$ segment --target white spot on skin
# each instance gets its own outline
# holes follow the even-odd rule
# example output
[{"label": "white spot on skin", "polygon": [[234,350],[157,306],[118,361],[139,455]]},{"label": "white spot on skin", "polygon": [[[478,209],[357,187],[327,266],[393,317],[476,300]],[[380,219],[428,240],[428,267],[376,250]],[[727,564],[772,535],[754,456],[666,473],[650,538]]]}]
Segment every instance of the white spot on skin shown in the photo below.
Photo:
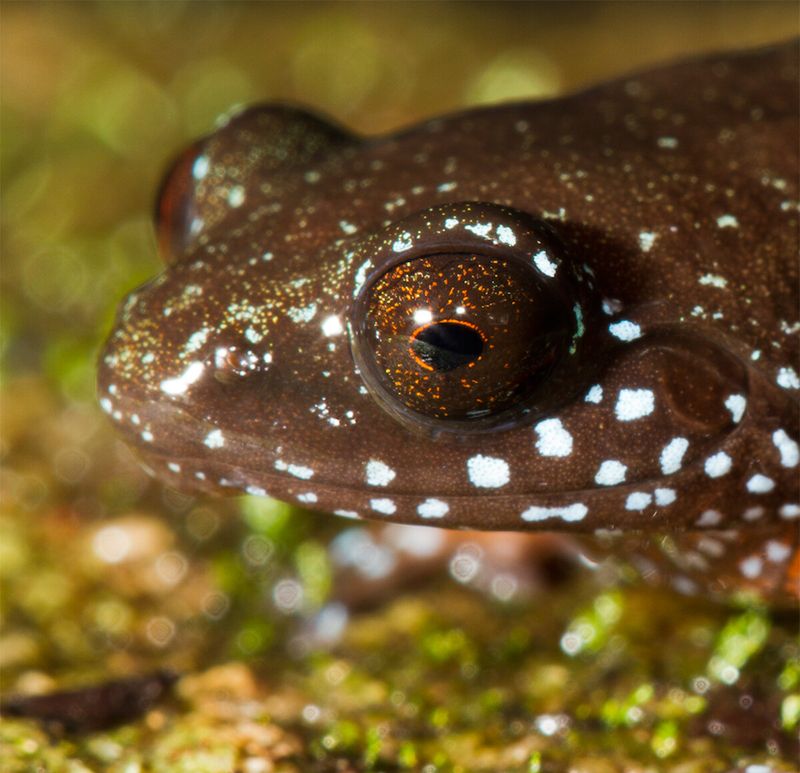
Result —
[{"label": "white spot on skin", "polygon": [[113,409],[113,405],[110,399],[105,397],[100,400],[100,405],[103,411],[110,415]]},{"label": "white spot on skin", "polygon": [[758,494],[767,493],[771,491],[775,488],[775,484],[773,480],[762,474],[756,474],[747,481],[746,486],[747,490],[751,493]]},{"label": "white spot on skin", "polygon": [[197,361],[193,361],[188,366],[184,372],[178,377],[164,380],[160,382],[160,389],[167,394],[172,395],[178,395],[183,394],[188,390],[189,386],[197,381],[201,376],[204,370],[204,363]]},{"label": "white spot on skin", "polygon": [[718,558],[725,554],[725,546],[718,541],[710,538],[711,537],[702,537],[697,542],[698,549],[710,556]]},{"label": "white spot on skin", "polygon": [[673,474],[681,469],[683,457],[688,449],[689,445],[688,439],[681,437],[675,437],[662,450],[660,457],[660,464],[663,475]]},{"label": "white spot on skin", "polygon": [[451,230],[457,226],[460,221],[456,218],[448,218],[444,221],[444,225],[447,230]]},{"label": "white spot on skin", "polygon": [[640,247],[643,252],[649,252],[653,245],[657,237],[657,234],[652,232],[639,232],[639,243]]},{"label": "white spot on skin", "polygon": [[720,229],[725,228],[738,228],[739,224],[737,218],[730,214],[724,214],[716,219],[717,225]]},{"label": "white spot on skin", "polygon": [[617,460],[607,460],[602,462],[595,476],[595,482],[600,485],[609,486],[617,485],[625,480],[627,469],[626,465]]},{"label": "white spot on skin", "polygon": [[264,497],[269,496],[266,490],[260,487],[251,485],[245,488],[245,492],[249,495],[253,496]]},{"label": "white spot on skin", "polygon": [[346,221],[343,220],[339,222],[339,226],[343,233],[347,235],[352,235],[358,231],[358,227]]},{"label": "white spot on skin", "polygon": [[499,242],[512,246],[516,245],[516,237],[512,229],[506,226],[500,225],[496,227],[497,238]]},{"label": "white spot on skin", "polygon": [[302,503],[317,503],[318,499],[317,495],[313,492],[307,492],[301,494],[297,496],[297,500]]},{"label": "white spot on skin", "polygon": [[759,519],[763,516],[765,512],[764,508],[760,506],[750,507],[745,510],[742,516],[745,521],[751,522]]},{"label": "white spot on skin", "polygon": [[675,502],[677,498],[676,490],[668,488],[656,488],[654,493],[656,504],[660,506],[667,506]]},{"label": "white spot on skin", "polygon": [[396,473],[393,469],[381,461],[374,459],[370,459],[365,466],[365,478],[368,485],[373,486],[387,486],[395,479]]},{"label": "white spot on skin", "polygon": [[306,323],[311,321],[317,313],[317,307],[316,303],[312,303],[307,306],[302,308],[293,307],[288,309],[286,313],[293,322],[298,323]]},{"label": "white spot on skin", "polygon": [[783,429],[778,429],[772,435],[772,439],[775,446],[778,450],[780,454],[782,466],[789,468],[796,467],[800,461],[800,449],[797,442],[790,437]]},{"label": "white spot on skin", "polygon": [[147,442],[153,442],[154,436],[150,430],[144,429],[140,434],[143,440]]},{"label": "white spot on skin", "polygon": [[334,510],[333,514],[338,516],[352,519],[356,519],[361,518],[357,511],[339,509],[341,510]]},{"label": "white spot on skin", "polygon": [[734,423],[739,423],[745,411],[747,402],[745,397],[740,394],[735,394],[727,397],[724,403],[725,406],[730,412]]},{"label": "white spot on skin", "polygon": [[385,498],[370,499],[370,508],[376,512],[387,515],[391,515],[395,513],[397,508],[393,500]]},{"label": "white spot on skin", "polygon": [[792,503],[782,505],[779,509],[779,513],[782,518],[787,519],[792,519],[797,518],[800,514],[800,505]]},{"label": "white spot on skin", "polygon": [[205,177],[209,170],[209,160],[206,156],[202,155],[197,157],[192,167],[192,175],[195,180],[201,180]]},{"label": "white spot on skin", "polygon": [[442,192],[447,192],[453,190],[457,187],[457,182],[447,182],[441,184],[437,187],[437,191]]},{"label": "white spot on skin", "polygon": [[563,457],[568,456],[572,453],[573,439],[570,433],[565,429],[559,419],[548,419],[538,423],[534,429],[538,436],[536,447],[541,455],[553,457]]},{"label": "white spot on skin", "polygon": [[356,297],[361,288],[366,280],[368,272],[373,263],[368,258],[357,270],[354,279],[353,297]]},{"label": "white spot on skin", "polygon": [[229,206],[236,208],[240,207],[245,202],[245,189],[241,186],[233,186],[230,190],[227,198]]},{"label": "white spot on skin", "polygon": [[711,478],[716,478],[724,476],[730,471],[732,464],[732,460],[730,456],[724,452],[721,451],[707,458],[704,465],[704,469],[707,476]]},{"label": "white spot on skin", "polygon": [[220,429],[215,429],[207,434],[203,442],[208,448],[214,449],[223,447],[225,442],[223,434]]},{"label": "white spot on skin", "polygon": [[211,331],[211,328],[202,328],[202,329],[192,334],[187,341],[184,350],[184,354],[192,353],[202,347]]},{"label": "white spot on skin", "polygon": [[598,404],[602,401],[603,397],[603,390],[602,386],[598,385],[593,385],[588,391],[585,396],[584,401],[591,403]]},{"label": "white spot on skin", "polygon": [[642,511],[651,504],[652,498],[650,494],[643,492],[633,492],[627,497],[625,505],[625,510],[636,511]]},{"label": "white spot on skin", "polygon": [[344,330],[340,318],[335,315],[331,315],[324,320],[321,326],[323,334],[328,337],[334,336],[342,334]]},{"label": "white spot on skin", "polygon": [[510,479],[509,467],[506,461],[502,459],[478,454],[468,459],[467,464],[468,477],[472,485],[481,488],[498,488],[507,484]]},{"label": "white spot on skin", "polygon": [[168,462],[167,466],[169,470],[176,474],[181,472],[181,468],[179,464],[172,462]]},{"label": "white spot on skin", "polygon": [[639,325],[633,322],[627,320],[623,320],[618,322],[610,324],[608,329],[611,334],[621,340],[626,342],[635,340],[641,337],[641,329]]},{"label": "white spot on skin", "polygon": [[244,336],[250,343],[257,344],[263,339],[263,335],[258,331],[252,327],[248,327],[244,332]]},{"label": "white spot on skin", "polygon": [[774,540],[770,540],[766,546],[766,554],[769,561],[776,563],[781,563],[787,559],[791,552],[791,548],[787,545],[781,542]]},{"label": "white spot on skin", "polygon": [[665,149],[674,149],[678,147],[678,140],[673,137],[664,136],[666,137],[658,137],[657,142],[658,147]]},{"label": "white spot on skin", "polygon": [[721,276],[707,273],[698,279],[698,284],[706,286],[711,286],[723,289],[727,286],[727,280]]},{"label": "white spot on skin", "polygon": [[522,519],[528,522],[536,522],[553,518],[559,518],[568,522],[573,522],[582,520],[588,512],[588,508],[583,503],[574,503],[574,504],[558,507],[546,507],[532,506],[525,510],[521,515]]},{"label": "white spot on skin", "polygon": [[705,510],[696,522],[696,525],[700,527],[710,527],[717,526],[722,520],[722,514],[715,510]]},{"label": "white spot on skin", "polygon": [[616,416],[619,421],[630,421],[638,419],[653,413],[655,401],[653,392],[648,389],[621,389],[619,393],[615,411]]},{"label": "white spot on skin", "polygon": [[558,264],[552,261],[545,250],[541,250],[532,257],[532,260],[537,269],[542,273],[549,277],[554,277],[558,268]]},{"label": "white spot on skin", "polygon": [[776,383],[781,387],[785,389],[800,389],[800,379],[793,368],[787,366],[779,369],[776,379]]},{"label": "white spot on skin", "polygon": [[393,251],[398,253],[406,251],[413,247],[412,235],[406,232],[395,240],[392,246]]},{"label": "white spot on skin", "polygon": [[277,459],[274,464],[275,469],[279,471],[284,471],[295,477],[306,480],[311,478],[314,474],[314,471],[310,468],[305,466],[287,463],[281,459]]},{"label": "white spot on skin", "polygon": [[493,226],[492,223],[479,223],[475,224],[469,224],[464,226],[465,229],[483,238],[488,238]]},{"label": "white spot on skin", "polygon": [[743,576],[749,579],[755,579],[760,575],[763,569],[763,562],[761,558],[757,556],[752,556],[740,562],[740,569]]},{"label": "white spot on skin", "polygon": [[449,508],[448,504],[440,500],[433,498],[428,498],[417,507],[417,512],[422,518],[431,519],[441,518],[448,514]]}]

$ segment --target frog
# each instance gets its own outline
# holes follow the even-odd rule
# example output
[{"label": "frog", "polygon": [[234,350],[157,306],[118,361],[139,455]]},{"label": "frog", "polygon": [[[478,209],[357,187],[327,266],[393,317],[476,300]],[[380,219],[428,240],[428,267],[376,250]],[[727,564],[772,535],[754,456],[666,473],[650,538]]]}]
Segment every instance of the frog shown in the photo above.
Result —
[{"label": "frog", "polygon": [[471,108],[381,136],[365,137],[300,106],[265,102],[232,114],[181,153],[163,181],[156,206],[156,236],[165,269],[125,298],[98,361],[99,405],[154,476],[190,493],[268,496],[346,518],[515,535],[552,531],[629,556],[642,575],[664,577],[678,590],[719,596],[743,590],[769,598],[798,597],[800,492],[798,337],[798,45],[792,42],[755,50],[709,54],[628,75],[558,98]]}]

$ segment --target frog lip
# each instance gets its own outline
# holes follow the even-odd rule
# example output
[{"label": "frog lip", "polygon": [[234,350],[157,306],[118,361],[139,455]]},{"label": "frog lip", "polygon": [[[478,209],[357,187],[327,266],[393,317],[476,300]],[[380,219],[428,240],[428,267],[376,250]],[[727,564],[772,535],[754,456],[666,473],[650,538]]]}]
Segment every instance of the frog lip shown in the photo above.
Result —
[{"label": "frog lip", "polygon": [[[287,464],[276,470],[279,448],[268,455],[251,439],[228,432],[223,436],[215,435],[208,424],[188,414],[181,406],[170,404],[159,406],[143,400],[125,403],[126,420],[121,425],[154,474],[168,480],[178,489],[269,496],[328,512],[344,509],[380,519],[380,503],[392,502],[391,521],[423,524],[418,513],[422,502],[446,503],[454,518],[451,525],[446,518],[434,523],[486,530],[533,530],[550,529],[591,532],[597,529],[659,531],[732,528],[737,526],[758,527],[741,518],[748,508],[774,513],[789,499],[798,499],[791,468],[769,473],[777,483],[776,490],[745,503],[747,481],[760,474],[757,463],[736,464],[709,492],[706,459],[697,459],[674,474],[599,488],[519,493],[484,491],[454,495],[431,490],[419,493],[395,488],[343,485],[335,480],[319,478],[318,471]],[[754,440],[745,430],[754,419],[747,416],[737,430],[727,435],[715,453],[725,453],[732,459],[744,459],[743,452]],[[189,442],[173,430],[186,423],[196,440]],[[742,502],[735,514],[730,509],[730,502],[738,499]],[[231,463],[231,453],[246,462]],[[253,464],[253,460],[263,459],[265,464]],[[759,518],[768,524],[770,516]],[[635,503],[633,510],[625,503]]]},{"label": "frog lip", "polygon": [[[714,503],[704,492],[703,464],[693,464],[671,478],[624,485],[601,490],[566,491],[539,495],[523,494],[491,494],[479,496],[397,492],[387,489],[355,488],[312,479],[302,480],[282,473],[248,469],[201,457],[186,457],[174,462],[170,456],[149,456],[149,461],[158,465],[158,475],[173,480],[177,488],[183,488],[187,477],[200,474],[191,486],[209,491],[238,495],[270,496],[308,508],[328,512],[340,509],[378,520],[387,520],[373,508],[376,502],[391,502],[396,509],[389,520],[402,523],[453,526],[448,520],[424,521],[417,515],[420,504],[427,502],[447,503],[450,512],[458,514],[458,527],[481,530],[549,530],[583,532],[609,531],[682,532],[688,530],[715,530],[742,527],[755,531],[760,526],[713,508]],[[632,495],[650,495],[651,504],[636,513],[627,512],[619,505]],[[767,513],[779,511],[779,501],[773,497],[765,499],[759,519],[766,529],[771,520]],[[668,497],[679,491],[678,502],[660,506],[656,498]],[[728,486],[744,485],[746,476],[731,476]],[[718,496],[727,497],[726,490],[719,489]],[[581,505],[588,502],[585,513]],[[531,513],[528,521],[523,513]]]},{"label": "frog lip", "polygon": [[[674,474],[644,477],[609,486],[507,492],[472,488],[465,477],[462,489],[448,494],[432,485],[418,493],[408,487],[347,485],[346,480],[320,476],[321,469],[300,466],[309,456],[309,447],[296,457],[266,437],[244,432],[237,432],[196,413],[199,407],[188,398],[167,396],[151,388],[149,392],[122,382],[112,393],[107,390],[100,404],[161,476],[170,479],[178,488],[271,495],[329,512],[356,502],[358,511],[368,515],[371,501],[391,499],[395,508],[390,520],[418,523],[417,508],[426,499],[447,502],[457,524],[479,529],[523,529],[552,528],[591,531],[600,528],[659,530],[695,528],[727,528],[747,522],[740,519],[749,506],[776,512],[783,503],[798,499],[791,469],[780,469],[771,433],[775,430],[771,400],[754,400],[741,415],[741,421],[701,456],[690,460]],[[775,492],[747,500],[747,483],[755,474],[775,481]],[[708,473],[708,458],[722,454],[730,467],[719,476]],[[757,394],[766,394],[758,382],[753,385]],[[280,458],[294,459],[298,464],[284,464]],[[360,476],[360,462],[353,462],[353,469]],[[525,511],[532,520],[522,520]],[[709,477],[714,485],[709,491]]]}]

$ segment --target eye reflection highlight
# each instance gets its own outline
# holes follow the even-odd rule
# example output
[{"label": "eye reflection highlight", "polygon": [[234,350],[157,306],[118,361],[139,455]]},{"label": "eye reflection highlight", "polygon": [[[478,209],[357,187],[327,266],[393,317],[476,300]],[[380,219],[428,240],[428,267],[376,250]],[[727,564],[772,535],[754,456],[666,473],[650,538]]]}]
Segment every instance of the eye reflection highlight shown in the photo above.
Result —
[{"label": "eye reflection highlight", "polygon": [[415,323],[419,325],[425,325],[429,323],[433,320],[433,314],[430,309],[421,308],[416,310],[413,314],[413,318]]}]

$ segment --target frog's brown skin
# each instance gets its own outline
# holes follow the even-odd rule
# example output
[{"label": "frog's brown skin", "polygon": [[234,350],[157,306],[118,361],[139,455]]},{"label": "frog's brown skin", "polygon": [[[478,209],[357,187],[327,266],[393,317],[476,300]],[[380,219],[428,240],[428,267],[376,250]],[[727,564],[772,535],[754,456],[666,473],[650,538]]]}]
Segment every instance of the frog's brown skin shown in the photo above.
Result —
[{"label": "frog's brown skin", "polygon": [[[790,568],[797,544],[798,492],[798,45],[794,42],[770,49],[696,59],[618,80],[563,99],[481,109],[441,118],[392,136],[364,140],[300,110],[270,105],[249,109],[188,150],[166,178],[159,204],[159,240],[168,269],[126,299],[100,361],[100,404],[157,475],[179,488],[269,495],[347,516],[481,530],[611,532],[631,541],[639,531],[670,534],[667,552],[680,569],[671,576],[677,587],[717,591],[753,587],[767,592],[797,588]],[[576,292],[572,347],[527,412],[495,431],[448,431],[445,422],[385,408],[392,402],[364,380],[354,361],[364,323],[363,295],[392,266],[440,253],[525,257],[543,286],[570,271]],[[647,575],[664,563],[659,551],[640,566]]]}]

